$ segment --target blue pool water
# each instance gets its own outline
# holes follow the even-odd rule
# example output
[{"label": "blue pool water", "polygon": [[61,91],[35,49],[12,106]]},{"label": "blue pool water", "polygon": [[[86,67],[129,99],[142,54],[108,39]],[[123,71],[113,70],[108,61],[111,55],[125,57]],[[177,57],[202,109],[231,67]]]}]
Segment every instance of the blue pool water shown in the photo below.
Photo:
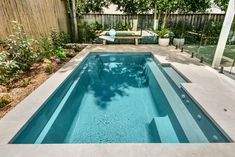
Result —
[{"label": "blue pool water", "polygon": [[60,86],[48,99],[41,108],[21,130],[14,138],[11,143],[19,144],[21,143],[25,144],[62,143],[197,143],[220,142],[228,142],[228,140],[181,88],[181,84],[186,82],[174,69],[169,66],[161,66],[153,57],[150,53],[91,53],[81,64]]}]

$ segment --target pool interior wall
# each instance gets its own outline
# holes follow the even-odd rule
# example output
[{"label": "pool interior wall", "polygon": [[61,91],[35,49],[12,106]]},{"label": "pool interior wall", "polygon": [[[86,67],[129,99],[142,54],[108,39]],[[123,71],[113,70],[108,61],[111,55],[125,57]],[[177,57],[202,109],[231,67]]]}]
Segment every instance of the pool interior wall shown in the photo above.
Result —
[{"label": "pool interior wall", "polygon": [[12,140],[11,143],[22,144],[65,143],[197,143],[220,142],[228,142],[228,140],[210,120],[205,115],[182,89],[180,83],[186,82],[174,69],[169,66],[161,66],[158,61],[154,59],[151,53],[90,53],[88,56],[80,65],[60,86],[31,119]]}]

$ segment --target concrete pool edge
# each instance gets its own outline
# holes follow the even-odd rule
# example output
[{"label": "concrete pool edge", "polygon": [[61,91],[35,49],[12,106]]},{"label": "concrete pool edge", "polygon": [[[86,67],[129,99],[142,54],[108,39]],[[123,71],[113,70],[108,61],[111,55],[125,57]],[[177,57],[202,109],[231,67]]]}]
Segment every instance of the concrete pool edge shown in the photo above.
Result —
[{"label": "concrete pool edge", "polygon": [[169,157],[175,156],[180,157],[186,157],[184,156],[191,157],[207,157],[211,156],[222,157],[233,157],[235,152],[234,148],[235,144],[231,143],[229,144],[71,144],[65,145],[67,144],[35,145],[0,145],[0,155],[6,157],[11,157],[16,155],[16,153],[18,157],[32,157],[30,156],[38,157],[49,157],[53,156],[62,157],[71,157],[75,156],[88,157],[104,157],[106,156],[119,157],[123,156],[128,157],[141,157],[145,156],[152,157],[160,156]]},{"label": "concrete pool edge", "polygon": [[[94,144],[82,145],[76,144],[78,145],[63,145],[65,144],[59,145],[19,145],[7,144],[11,138],[15,135],[24,124],[26,122],[19,122],[21,118],[28,120],[40,107],[45,100],[60,84],[72,71],[78,64],[73,62],[79,62],[90,52],[89,48],[85,49],[80,53],[61,69],[29,96],[35,96],[34,93],[35,92],[46,86],[45,84],[49,85],[50,89],[47,88],[47,92],[40,96],[41,99],[37,99],[33,98],[30,100],[26,100],[22,101],[19,105],[7,114],[0,122],[0,140],[0,155],[8,156],[14,156],[14,154],[25,156],[33,156],[29,154],[31,153],[37,153],[33,155],[36,156],[47,156],[57,155],[62,156],[66,156],[68,155],[62,151],[68,152],[71,156],[76,154],[76,152],[82,156],[85,154],[88,156],[93,156],[90,154],[98,153],[97,157],[104,155],[99,153],[105,153],[110,155],[115,156],[113,153],[117,153],[117,156],[123,156],[126,154],[118,154],[116,151],[120,150],[126,153],[130,156],[143,156],[143,153],[147,153],[144,155],[155,156],[160,152],[164,156],[170,156],[178,154],[180,157],[181,155],[194,156],[198,153],[203,153],[197,155],[214,155],[215,150],[222,156],[231,156],[235,154],[234,147],[235,149],[235,143],[223,144],[197,144],[199,145],[191,144],[127,144],[100,144],[96,145]],[[26,106],[28,113],[24,113],[24,116],[18,115],[16,109],[20,114],[19,107],[26,102],[30,105],[31,103],[31,109]],[[54,83],[54,76],[56,76],[58,80]],[[142,150],[141,154],[138,154],[138,148]],[[12,126],[16,129],[10,129],[9,126]],[[9,134],[14,135],[6,137],[6,134]],[[102,150],[96,150],[96,148],[100,148]],[[169,153],[169,149],[174,151],[170,152]],[[181,151],[177,151],[177,147]],[[43,155],[41,152],[47,153]],[[111,145],[112,148],[107,148]],[[51,85],[56,83],[58,85]],[[5,135],[2,131],[2,130],[6,133]],[[130,150],[128,152],[127,146]],[[21,111],[25,111],[25,107],[24,110]],[[33,104],[36,103],[37,105]],[[50,149],[53,148],[53,150]]]}]

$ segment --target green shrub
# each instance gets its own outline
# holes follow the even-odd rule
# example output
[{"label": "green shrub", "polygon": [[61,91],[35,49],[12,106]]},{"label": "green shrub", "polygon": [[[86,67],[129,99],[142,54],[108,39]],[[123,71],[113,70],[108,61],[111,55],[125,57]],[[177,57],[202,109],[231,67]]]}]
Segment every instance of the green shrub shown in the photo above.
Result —
[{"label": "green shrub", "polygon": [[[42,61],[46,58],[49,59],[53,59],[57,56],[63,62],[66,58],[66,54],[62,48],[69,40],[69,36],[63,32],[59,33],[52,31],[50,39],[48,36],[42,36],[38,41],[33,39],[28,38],[24,30],[22,25],[17,22],[13,22],[14,24],[14,33],[3,43],[5,44],[4,49],[6,51],[0,52],[0,84],[8,87],[9,89],[15,85],[15,82],[22,78],[22,74],[28,72],[32,69],[32,65],[38,61]],[[30,82],[26,81],[23,82],[23,86],[27,86]]]},{"label": "green shrub", "polygon": [[91,42],[96,38],[97,30],[101,31],[101,33],[103,29],[102,24],[100,24],[97,22],[93,23],[92,23],[87,26],[87,31],[86,29],[87,36],[87,40]]},{"label": "green shrub", "polygon": [[26,87],[33,82],[30,81],[32,80],[28,78],[24,78],[26,79],[22,79],[19,85],[21,87]]},{"label": "green shrub", "polygon": [[171,31],[169,29],[165,28],[161,29],[160,31],[156,31],[156,32],[160,38],[168,38],[170,35]]},{"label": "green shrub", "polygon": [[45,68],[45,72],[49,74],[53,74],[51,73],[55,72],[55,66],[52,64],[48,64]]},{"label": "green shrub", "polygon": [[90,43],[93,42],[97,35],[98,34],[104,30],[102,24],[100,24],[97,22],[96,22],[89,24],[86,22],[82,22],[84,23],[80,23],[78,24],[79,32],[79,42],[82,43],[86,42]]},{"label": "green shrub", "polygon": [[40,61],[44,59],[45,58],[50,59],[55,55],[53,49],[53,45],[51,40],[48,36],[44,35],[43,37],[42,35],[38,42],[39,46],[38,44],[39,48],[38,59]]},{"label": "green shrub", "polygon": [[11,36],[10,34],[9,38],[6,41],[6,45],[7,45],[6,49],[7,50],[0,53],[0,83],[9,87],[13,86],[14,81],[18,80],[20,77],[22,73],[27,72],[29,71],[31,67],[35,62],[38,55],[36,50],[37,45],[37,41],[32,39],[28,38],[24,31],[23,26],[17,22],[13,21],[14,27],[13,26],[14,32]]},{"label": "green shrub", "polygon": [[8,59],[9,53],[5,51],[0,53],[0,84],[2,85],[6,85],[7,87],[11,87],[13,82],[18,79],[19,79],[19,74],[22,73],[22,70],[21,70],[19,65],[18,64],[15,60],[10,60]]},{"label": "green shrub", "polygon": [[6,106],[7,105],[12,102],[12,98],[8,95],[5,95],[1,96],[0,94],[0,108],[2,108]]},{"label": "green shrub", "polygon": [[174,32],[174,37],[177,38],[184,38],[186,34],[187,28],[186,22],[184,21],[180,21],[172,28],[173,34]]},{"label": "green shrub", "polygon": [[217,44],[221,30],[223,23],[224,22],[218,21],[209,21],[207,22],[206,22],[204,27],[203,34],[203,40],[202,44],[207,45],[213,45]]},{"label": "green shrub", "polygon": [[8,55],[7,57],[9,61],[13,60],[15,64],[19,66],[21,70],[25,71],[29,71],[30,69],[30,68],[35,61],[36,57],[37,59],[37,54],[35,50],[34,50],[37,41],[32,39],[29,39],[26,34],[24,30],[22,25],[16,22],[14,22],[14,32],[6,41],[8,48],[7,53],[8,51]]},{"label": "green shrub", "polygon": [[70,42],[70,36],[64,32],[60,32],[58,33],[57,31],[53,30],[52,29],[51,34],[52,44],[54,45],[54,49],[57,49],[58,47],[62,47],[66,44]]},{"label": "green shrub", "polygon": [[65,51],[66,57],[67,57],[71,58],[75,56],[76,52],[75,54],[75,50],[67,50]]},{"label": "green shrub", "polygon": [[125,25],[121,23],[117,23],[116,26],[115,25],[113,29],[115,29],[117,31],[128,31],[126,30],[131,29],[131,26],[129,25]]},{"label": "green shrub", "polygon": [[67,58],[66,54],[62,48],[63,47],[58,47],[55,52],[57,57],[62,61],[63,61]]}]

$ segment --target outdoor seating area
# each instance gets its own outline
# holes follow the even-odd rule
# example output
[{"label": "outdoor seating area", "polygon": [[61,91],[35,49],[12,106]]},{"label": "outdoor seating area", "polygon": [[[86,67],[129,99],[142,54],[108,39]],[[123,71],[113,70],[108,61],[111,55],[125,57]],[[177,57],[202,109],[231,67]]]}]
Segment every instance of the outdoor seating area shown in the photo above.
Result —
[{"label": "outdoor seating area", "polygon": [[50,157],[54,156],[63,157],[141,157],[145,156],[152,157],[235,157],[235,152],[235,5],[235,0],[209,0],[205,1],[179,0],[99,0],[95,1],[85,0],[39,0],[1,0],[0,6],[0,157]]}]

